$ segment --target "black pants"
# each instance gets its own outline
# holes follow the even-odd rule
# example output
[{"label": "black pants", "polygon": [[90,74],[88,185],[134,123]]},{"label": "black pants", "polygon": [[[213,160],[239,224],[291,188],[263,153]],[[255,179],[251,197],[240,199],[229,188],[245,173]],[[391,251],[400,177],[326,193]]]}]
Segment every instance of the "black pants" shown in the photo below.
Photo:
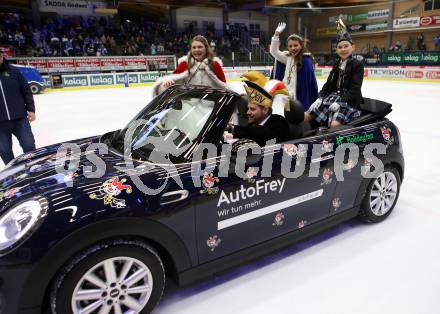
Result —
[{"label": "black pants", "polygon": [[19,142],[22,148],[24,153],[35,150],[35,142],[33,134],[31,128],[30,124],[27,118],[17,119],[9,121],[0,121],[0,156],[5,164],[9,163],[14,157],[12,147],[12,135],[15,135]]}]

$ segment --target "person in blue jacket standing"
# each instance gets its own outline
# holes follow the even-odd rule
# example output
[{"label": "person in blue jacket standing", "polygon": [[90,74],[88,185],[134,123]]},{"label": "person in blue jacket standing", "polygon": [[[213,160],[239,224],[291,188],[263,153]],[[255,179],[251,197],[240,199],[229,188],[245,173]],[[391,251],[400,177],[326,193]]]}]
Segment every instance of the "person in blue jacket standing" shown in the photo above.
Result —
[{"label": "person in blue jacket standing", "polygon": [[279,36],[286,26],[286,23],[279,23],[272,38],[270,48],[270,53],[276,60],[272,76],[272,78],[280,80],[285,84],[289,92],[290,98],[301,102],[305,111],[307,111],[312,103],[317,99],[318,92],[318,88],[313,65],[313,60],[310,54],[306,52],[305,43],[301,36],[294,34],[290,35],[287,40],[288,51],[279,51],[280,43]]},{"label": "person in blue jacket standing", "polygon": [[19,70],[10,65],[0,52],[0,156],[5,164],[9,163],[14,157],[12,149],[12,134],[17,138],[22,148],[24,153],[35,150],[35,140],[31,128],[30,123],[36,120],[34,99],[28,83],[22,75]]}]

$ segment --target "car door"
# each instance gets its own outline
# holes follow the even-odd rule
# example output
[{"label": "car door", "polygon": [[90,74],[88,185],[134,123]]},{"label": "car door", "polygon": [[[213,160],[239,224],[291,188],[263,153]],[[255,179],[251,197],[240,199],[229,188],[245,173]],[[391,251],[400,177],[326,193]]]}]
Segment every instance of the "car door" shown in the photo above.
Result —
[{"label": "car door", "polygon": [[[246,175],[244,179],[231,171],[227,177],[220,177],[218,172],[224,170],[224,165],[218,165],[209,172],[201,173],[202,187],[195,203],[197,244],[199,255],[199,262],[203,263],[224,256],[284,234],[303,228],[327,217],[335,186],[335,182],[333,174],[333,151],[326,146],[327,151],[320,157],[316,158],[312,156],[314,143],[320,150],[323,146],[322,139],[318,137],[311,140],[307,139],[298,140],[283,144],[279,144],[264,148],[261,160],[255,164],[246,166]],[[296,169],[302,174],[294,178],[285,177],[282,170],[283,154],[291,158],[290,168],[292,172]],[[270,176],[262,172],[265,159],[273,159]],[[311,168],[316,170],[314,176],[309,176]],[[300,172],[302,164],[305,171]]]},{"label": "car door", "polygon": [[364,154],[365,146],[371,143],[383,143],[383,138],[377,125],[369,125],[360,127],[348,129],[336,132],[332,135],[335,145],[335,149],[341,145],[349,143],[353,144],[358,148],[359,154],[350,159],[347,149],[342,166],[343,174],[341,180],[338,180],[334,196],[330,210],[329,215],[334,215],[351,208],[355,206],[355,202],[366,171],[370,172],[371,163],[371,159],[365,159]]}]

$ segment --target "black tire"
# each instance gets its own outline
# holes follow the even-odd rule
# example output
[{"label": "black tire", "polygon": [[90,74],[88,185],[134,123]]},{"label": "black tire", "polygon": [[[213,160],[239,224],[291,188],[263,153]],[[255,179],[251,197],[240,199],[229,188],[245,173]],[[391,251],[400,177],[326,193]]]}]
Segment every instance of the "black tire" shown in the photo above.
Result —
[{"label": "black tire", "polygon": [[[371,180],[367,189],[367,191],[361,205],[361,209],[359,213],[360,218],[364,221],[370,223],[377,223],[382,221],[390,215],[396,204],[399,196],[400,190],[401,181],[399,172],[395,168],[390,166],[386,166],[381,174],[376,178]],[[389,192],[386,188],[383,197],[379,191],[379,196],[376,196],[378,192],[378,188],[377,183],[380,187],[381,180],[383,175],[394,176],[396,185],[394,189],[389,189],[388,188]],[[379,210],[375,206],[379,201],[380,203],[383,198],[386,205],[385,200],[388,200],[388,204],[383,211]],[[391,201],[390,197],[391,193],[395,193],[395,197]],[[379,200],[374,203],[372,202],[377,199]]]},{"label": "black tire", "polygon": [[[124,300],[128,300],[129,297],[140,298],[136,300],[141,304],[145,303],[143,307],[134,313],[146,314],[151,312],[160,300],[165,286],[165,272],[161,259],[154,249],[148,245],[140,241],[124,240],[112,240],[95,245],[81,252],[69,261],[66,265],[59,273],[53,283],[50,298],[51,313],[56,314],[70,314],[74,313],[72,307],[73,294],[78,287],[83,290],[100,288],[99,287],[84,279],[84,276],[91,271],[99,277],[100,271],[103,276],[99,278],[106,284],[107,288],[101,289],[99,298],[94,297],[92,301],[81,301],[75,302],[75,306],[79,306],[82,309],[87,306],[94,303],[105,302],[97,307],[98,310],[107,303],[114,310],[113,306],[117,306],[121,307],[123,313],[127,309]],[[117,283],[111,284],[106,280],[107,276],[99,265],[105,261],[112,261],[111,265],[114,266],[115,273],[118,278],[125,264],[120,264],[118,274],[118,264],[119,258],[135,261],[129,268],[129,272],[123,277],[127,279],[136,272],[143,269],[142,267],[136,268],[138,265],[146,266],[152,282],[144,283],[144,277],[130,284],[138,285],[152,286],[151,294],[142,298],[142,294],[133,292],[124,295],[123,290],[124,288],[123,281],[116,280]],[[129,290],[130,285],[124,289]]]},{"label": "black tire", "polygon": [[38,84],[34,83],[30,83],[29,86],[31,90],[32,94],[39,94],[41,91],[41,86]]}]

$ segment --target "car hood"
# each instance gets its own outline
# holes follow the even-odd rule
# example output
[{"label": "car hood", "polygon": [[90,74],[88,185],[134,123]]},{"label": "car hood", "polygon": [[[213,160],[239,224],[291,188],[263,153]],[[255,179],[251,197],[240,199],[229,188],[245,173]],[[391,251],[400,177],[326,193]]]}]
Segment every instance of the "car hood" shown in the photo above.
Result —
[{"label": "car hood", "polygon": [[[18,157],[6,168],[0,172],[0,214],[17,203],[36,197],[44,197],[55,211],[59,206],[69,206],[73,204],[78,207],[78,212],[86,210],[93,214],[94,211],[99,211],[100,206],[123,209],[133,207],[145,209],[161,195],[157,194],[150,195],[144,191],[142,183],[154,190],[166,180],[166,170],[149,163],[133,161],[131,165],[126,163],[123,156],[111,150],[104,152],[89,146],[100,142],[100,136],[67,142],[72,146],[81,148],[74,153],[67,153],[58,151],[63,143],[45,147]],[[179,166],[177,170],[173,175],[178,177],[181,170]],[[60,165],[64,165],[67,170],[61,171]],[[139,177],[141,177],[142,185],[137,184]],[[97,173],[97,169],[104,169],[101,173]],[[97,159],[100,164],[98,168]],[[102,203],[98,205],[98,200]]]},{"label": "car hood", "polygon": [[[99,143],[99,136],[87,138],[68,142],[79,147],[79,151],[67,154],[62,152],[58,152],[61,145],[67,143],[61,143],[41,148],[32,152],[24,154],[14,159],[12,163],[0,173],[0,205],[6,202],[28,194],[37,194],[42,195],[47,192],[59,189],[65,189],[73,180],[80,182],[86,180],[84,171],[85,167],[89,166],[93,169],[93,163],[87,158],[89,154],[86,151],[90,144]],[[93,151],[105,164],[105,173],[101,176],[105,178],[108,173],[114,173],[118,171],[114,166],[123,161],[121,157],[113,153],[99,154],[98,151]],[[66,165],[67,170],[61,171],[60,165]]]}]

